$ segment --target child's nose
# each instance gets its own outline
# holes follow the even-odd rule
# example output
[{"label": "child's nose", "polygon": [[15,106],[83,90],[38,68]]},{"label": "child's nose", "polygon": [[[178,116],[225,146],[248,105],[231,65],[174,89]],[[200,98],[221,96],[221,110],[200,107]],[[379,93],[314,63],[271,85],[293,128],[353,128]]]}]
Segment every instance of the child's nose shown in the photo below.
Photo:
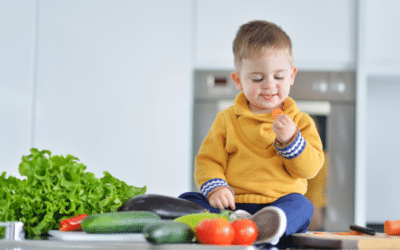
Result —
[{"label": "child's nose", "polygon": [[269,79],[267,79],[263,82],[262,87],[264,89],[269,89],[269,88],[273,87],[273,80]]}]

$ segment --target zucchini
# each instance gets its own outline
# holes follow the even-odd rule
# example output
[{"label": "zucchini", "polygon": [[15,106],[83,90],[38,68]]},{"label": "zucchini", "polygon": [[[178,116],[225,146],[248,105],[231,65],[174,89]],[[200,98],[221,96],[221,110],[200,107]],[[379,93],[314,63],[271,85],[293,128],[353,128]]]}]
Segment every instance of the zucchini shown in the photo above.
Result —
[{"label": "zucchini", "polygon": [[153,222],[144,227],[143,231],[144,235],[148,242],[153,244],[180,243],[192,243],[194,236],[194,232],[190,227],[183,223],[175,221],[169,220],[164,220],[159,222]]},{"label": "zucchini", "polygon": [[179,198],[177,198],[166,196],[154,194],[141,194],[143,195],[138,195],[130,199],[122,205],[119,209],[119,211],[149,211],[154,213],[158,215],[163,219],[174,219],[185,215],[199,213],[203,213],[208,211],[201,206],[193,202]]},{"label": "zucchini", "polygon": [[211,219],[222,218],[228,220],[229,222],[229,216],[226,214],[220,214],[207,212],[205,213],[191,214],[176,218],[174,221],[183,223],[187,225],[188,225],[194,232],[196,227],[202,220]]},{"label": "zucchini", "polygon": [[114,212],[90,215],[81,222],[82,230],[88,233],[129,233],[142,232],[144,227],[148,224],[162,219],[159,216],[151,212],[145,211],[133,211],[131,212]]}]

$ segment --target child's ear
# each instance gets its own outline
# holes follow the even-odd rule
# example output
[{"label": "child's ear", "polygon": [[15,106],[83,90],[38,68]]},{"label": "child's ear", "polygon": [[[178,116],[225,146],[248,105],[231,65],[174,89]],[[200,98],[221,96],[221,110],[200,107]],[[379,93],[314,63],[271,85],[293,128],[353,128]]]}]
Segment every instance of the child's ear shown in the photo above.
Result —
[{"label": "child's ear", "polygon": [[243,88],[239,73],[237,72],[232,72],[231,74],[231,78],[235,84],[236,88],[241,91],[242,89],[243,91]]},{"label": "child's ear", "polygon": [[291,84],[289,85],[293,85],[294,83],[295,78],[297,71],[297,67],[296,66],[292,66],[291,73]]}]

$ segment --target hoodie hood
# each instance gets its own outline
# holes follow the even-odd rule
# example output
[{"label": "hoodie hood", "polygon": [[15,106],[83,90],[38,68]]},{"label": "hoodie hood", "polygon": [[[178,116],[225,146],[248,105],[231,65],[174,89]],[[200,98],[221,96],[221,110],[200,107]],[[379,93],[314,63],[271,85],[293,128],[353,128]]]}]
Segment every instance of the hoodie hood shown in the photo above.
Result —
[{"label": "hoodie hood", "polygon": [[[262,122],[273,122],[274,120],[271,113],[255,114],[251,112],[248,106],[248,102],[246,97],[245,96],[243,91],[237,95],[237,96],[234,102],[234,111],[237,116],[250,117],[254,119],[258,120]],[[283,113],[287,115],[292,119],[293,119],[296,114],[300,113],[300,111],[297,106],[295,102],[291,97],[287,97],[283,104]]]}]

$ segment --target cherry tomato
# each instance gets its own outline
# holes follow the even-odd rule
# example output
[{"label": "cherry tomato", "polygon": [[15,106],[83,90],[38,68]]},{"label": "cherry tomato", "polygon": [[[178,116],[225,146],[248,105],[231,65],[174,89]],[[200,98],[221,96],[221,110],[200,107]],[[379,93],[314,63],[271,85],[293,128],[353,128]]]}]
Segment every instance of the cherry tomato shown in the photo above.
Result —
[{"label": "cherry tomato", "polygon": [[234,231],[232,226],[230,222],[225,219],[219,218],[214,219],[202,220],[196,227],[195,234],[198,241],[203,244],[222,245],[231,245],[234,239]]},{"label": "cherry tomato", "polygon": [[250,219],[242,219],[232,222],[232,227],[234,228],[235,234],[234,240],[233,243],[235,245],[250,245],[254,243],[254,242],[257,238],[258,234],[258,230],[256,224]]}]

